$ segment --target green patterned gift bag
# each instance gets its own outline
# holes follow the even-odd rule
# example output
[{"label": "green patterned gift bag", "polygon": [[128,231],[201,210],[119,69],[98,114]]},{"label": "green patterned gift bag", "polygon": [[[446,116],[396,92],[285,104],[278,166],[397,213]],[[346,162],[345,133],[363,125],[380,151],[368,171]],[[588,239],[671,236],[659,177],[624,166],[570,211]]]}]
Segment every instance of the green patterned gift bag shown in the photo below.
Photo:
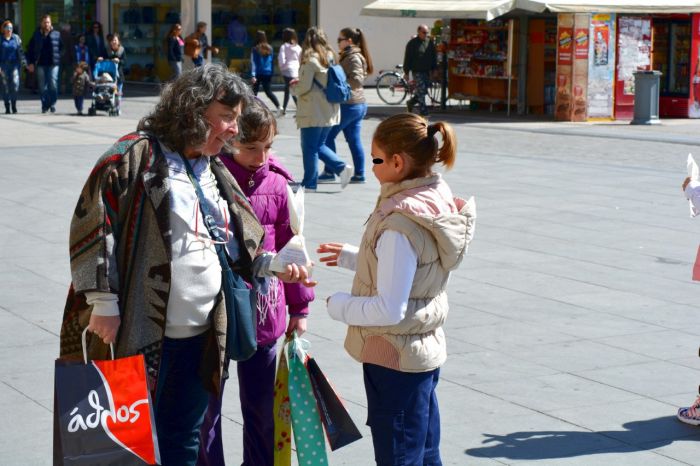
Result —
[{"label": "green patterned gift bag", "polygon": [[299,466],[328,466],[328,460],[325,445],[324,433],[308,373],[305,364],[307,357],[307,352],[310,345],[308,341],[299,338],[295,336],[289,344],[289,392],[293,431]]}]

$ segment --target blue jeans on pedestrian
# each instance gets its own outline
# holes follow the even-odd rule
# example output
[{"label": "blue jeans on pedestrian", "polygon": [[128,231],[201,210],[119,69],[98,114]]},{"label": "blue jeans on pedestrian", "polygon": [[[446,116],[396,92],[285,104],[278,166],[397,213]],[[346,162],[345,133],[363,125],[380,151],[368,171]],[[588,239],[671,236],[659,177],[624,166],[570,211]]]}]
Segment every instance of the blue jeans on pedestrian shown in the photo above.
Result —
[{"label": "blue jeans on pedestrian", "polygon": [[74,96],[74,102],[76,110],[81,114],[83,110],[84,96]]},{"label": "blue jeans on pedestrian", "polygon": [[307,128],[301,128],[301,145],[303,157],[304,175],[302,182],[302,186],[309,189],[316,189],[318,178],[318,160],[320,159],[331,173],[340,174],[345,167],[345,163],[325,143],[331,127],[311,127]]},{"label": "blue jeans on pedestrian", "polygon": [[192,60],[194,67],[199,67],[203,65],[204,63],[204,59],[203,54],[199,53],[201,54],[197,57],[196,58],[192,58]]},{"label": "blue jeans on pedestrian", "polygon": [[200,370],[205,345],[209,337],[210,331],[194,337],[178,339],[164,338],[161,360],[154,404],[156,427],[161,457],[163,466],[196,466],[200,444],[200,429],[207,409],[209,394],[204,385]]},{"label": "blue jeans on pedestrian", "polygon": [[364,381],[368,405],[368,417],[367,424],[371,429],[376,465],[381,466],[442,466],[439,450],[440,436],[440,418],[435,389],[439,379],[439,368],[428,372],[413,373],[397,371],[373,364],[363,363]]},{"label": "blue jeans on pedestrian", "polygon": [[[256,352],[249,360],[237,362],[237,369],[240,401],[243,420],[243,459],[242,466],[274,466],[274,384],[276,372],[276,342],[263,346],[259,346]],[[202,445],[199,454],[198,466],[221,466],[225,465],[222,439],[221,418],[222,397],[214,394],[210,394],[208,410],[201,429]]]},{"label": "blue jeans on pedestrian", "polygon": [[6,103],[11,101],[12,102],[16,101],[19,87],[19,65],[13,64],[3,64],[1,68],[4,76],[3,83],[3,99]]},{"label": "blue jeans on pedestrian", "polygon": [[341,121],[339,125],[332,127],[326,141],[326,145],[334,152],[336,152],[335,140],[339,133],[342,131],[349,146],[352,157],[354,168],[354,175],[357,177],[364,177],[364,173],[365,155],[361,139],[361,127],[362,121],[366,115],[368,107],[366,103],[361,103],[357,104],[341,104]]},{"label": "blue jeans on pedestrian", "polygon": [[42,111],[46,111],[50,108],[55,106],[57,99],[58,86],[59,70],[59,66],[40,66],[42,65],[36,67],[38,86],[41,97]]}]

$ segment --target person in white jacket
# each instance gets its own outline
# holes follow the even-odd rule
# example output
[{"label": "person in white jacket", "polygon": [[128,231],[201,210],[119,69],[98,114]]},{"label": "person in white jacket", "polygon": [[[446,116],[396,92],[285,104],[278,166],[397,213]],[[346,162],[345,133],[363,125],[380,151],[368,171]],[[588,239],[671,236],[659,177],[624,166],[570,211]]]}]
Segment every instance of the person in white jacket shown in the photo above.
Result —
[{"label": "person in white jacket", "polygon": [[343,161],[324,143],[332,127],[340,123],[340,106],[327,100],[324,90],[328,81],[328,68],[335,60],[335,53],[328,44],[325,33],[319,28],[311,27],[307,31],[302,49],[301,63],[299,71],[299,79],[290,81],[297,99],[296,123],[301,132],[301,141],[304,170],[302,185],[307,191],[316,191],[318,180],[318,160],[323,161],[327,170],[335,175],[339,175],[342,189],[346,187],[353,173],[353,167]]},{"label": "person in white jacket", "polygon": [[[285,115],[290,96],[290,84],[294,79],[298,78],[302,49],[298,44],[297,32],[292,28],[285,28],[282,33],[283,43],[280,48],[278,55],[278,65],[285,83],[283,103],[282,107],[281,114]],[[297,100],[296,96],[292,95],[295,105],[297,104]]]}]

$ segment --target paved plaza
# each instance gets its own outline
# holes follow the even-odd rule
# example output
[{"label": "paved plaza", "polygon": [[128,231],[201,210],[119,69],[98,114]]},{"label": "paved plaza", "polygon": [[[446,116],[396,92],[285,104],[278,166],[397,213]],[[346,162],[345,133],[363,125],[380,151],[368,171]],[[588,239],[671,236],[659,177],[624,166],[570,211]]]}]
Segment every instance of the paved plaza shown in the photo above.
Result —
[{"label": "paved plaza", "polygon": [[[691,220],[680,188],[688,152],[700,152],[700,121],[674,120],[655,127],[637,127],[619,123],[575,124],[470,114],[453,108],[443,116],[454,124],[460,142],[456,168],[445,176],[457,195],[476,197],[478,216],[475,238],[460,269],[452,276],[449,291],[451,307],[446,328],[449,358],[443,367],[438,392],[442,418],[442,456],[445,465],[700,465],[700,430],[675,420],[676,408],[694,401],[700,382],[700,285],[689,280],[700,237],[700,219]],[[58,349],[60,320],[70,279],[67,246],[69,221],[79,192],[94,162],[118,137],[134,129],[139,118],[153,106],[156,96],[126,96],[121,117],[77,117],[70,99],[59,100],[57,114],[40,115],[38,99],[20,101],[20,115],[0,116],[0,349],[0,465],[51,465],[52,440],[53,368]],[[365,438],[328,455],[332,465],[374,465],[361,369],[343,350],[345,327],[327,316],[323,303],[331,292],[351,289],[351,272],[317,266],[317,301],[312,304],[307,335],[313,354],[343,397]],[[366,185],[351,185],[341,193],[339,185],[319,185],[319,192],[307,196],[306,236],[311,250],[325,241],[359,242],[364,222],[373,207],[380,186],[371,175]],[[239,465],[242,457],[241,420],[235,377],[227,386],[224,403],[224,442],[229,465]],[[280,120],[280,133],[274,144],[279,157],[298,178],[302,176],[301,150],[292,112]],[[371,135],[381,117],[401,109],[380,107],[372,95],[370,113],[363,127],[363,141],[369,149]],[[338,153],[349,161],[348,146],[341,140]]]}]

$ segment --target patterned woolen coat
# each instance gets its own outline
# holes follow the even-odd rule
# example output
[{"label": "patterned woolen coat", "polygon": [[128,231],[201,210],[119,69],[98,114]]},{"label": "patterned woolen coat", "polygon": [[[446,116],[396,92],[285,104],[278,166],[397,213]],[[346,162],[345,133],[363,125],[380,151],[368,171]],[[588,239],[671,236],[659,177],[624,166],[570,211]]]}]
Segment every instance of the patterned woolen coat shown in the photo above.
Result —
[{"label": "patterned woolen coat", "polygon": [[[114,292],[119,298],[121,323],[115,347],[117,358],[142,353],[145,357],[150,389],[154,389],[159,369],[169,296],[171,275],[170,185],[166,160],[160,151],[153,150],[152,142],[144,133],[132,133],[122,138],[98,160],[82,190],[71,222],[69,243],[72,280],[64,312],[60,338],[60,357],[66,359],[82,359],[81,333],[89,322],[91,307],[86,304],[84,291]],[[263,230],[236,182],[217,157],[210,164],[220,192],[229,205],[232,227],[241,247],[241,259],[233,265],[244,278],[251,279],[253,259],[256,255],[263,237]],[[207,387],[218,390],[223,370],[226,335],[226,310],[221,291],[212,314],[212,331],[208,347],[203,356],[202,372]],[[88,348],[90,358],[107,359],[108,347],[97,338],[90,338]]]}]

